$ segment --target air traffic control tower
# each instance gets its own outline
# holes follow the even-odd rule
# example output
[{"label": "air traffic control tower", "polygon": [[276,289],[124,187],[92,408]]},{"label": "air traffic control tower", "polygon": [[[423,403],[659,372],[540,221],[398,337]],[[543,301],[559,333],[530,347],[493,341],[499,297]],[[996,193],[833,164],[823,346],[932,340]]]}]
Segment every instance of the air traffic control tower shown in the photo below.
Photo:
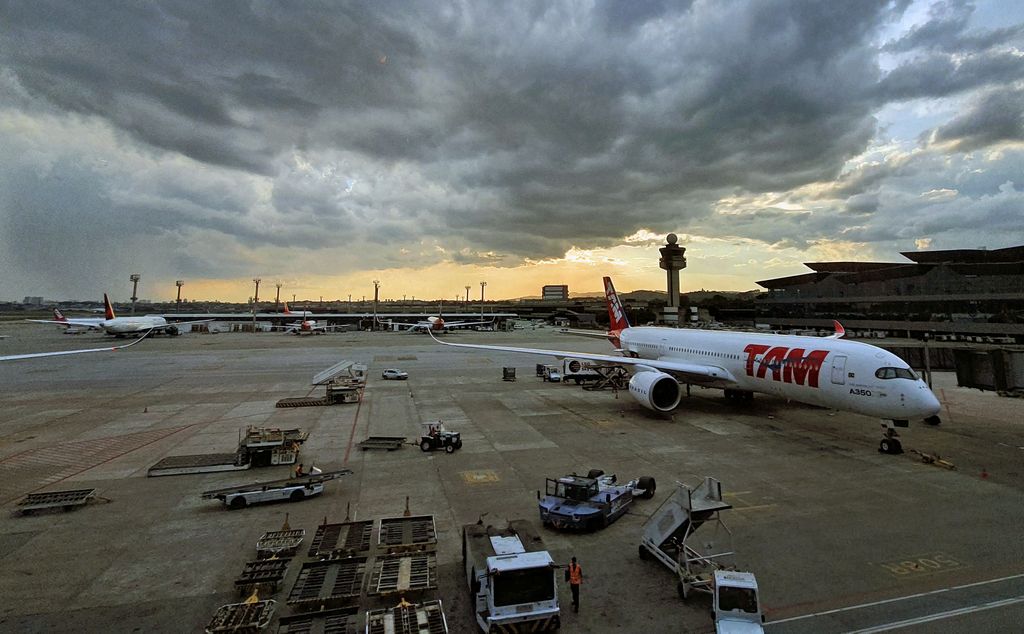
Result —
[{"label": "air traffic control tower", "polygon": [[661,257],[658,265],[667,272],[667,285],[668,299],[663,316],[663,320],[666,325],[676,327],[679,323],[680,281],[679,271],[686,268],[685,249],[677,244],[678,238],[673,232],[666,236],[666,245],[660,248]]}]

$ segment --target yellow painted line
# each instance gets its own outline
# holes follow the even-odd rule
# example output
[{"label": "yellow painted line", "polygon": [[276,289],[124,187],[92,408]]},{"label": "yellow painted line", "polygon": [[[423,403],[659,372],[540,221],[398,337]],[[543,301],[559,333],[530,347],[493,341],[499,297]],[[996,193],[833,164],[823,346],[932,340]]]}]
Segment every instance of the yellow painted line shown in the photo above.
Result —
[{"label": "yellow painted line", "polygon": [[740,511],[761,510],[765,509],[774,508],[778,505],[774,504],[766,504],[764,505],[758,505],[743,507],[734,507],[731,511]]}]

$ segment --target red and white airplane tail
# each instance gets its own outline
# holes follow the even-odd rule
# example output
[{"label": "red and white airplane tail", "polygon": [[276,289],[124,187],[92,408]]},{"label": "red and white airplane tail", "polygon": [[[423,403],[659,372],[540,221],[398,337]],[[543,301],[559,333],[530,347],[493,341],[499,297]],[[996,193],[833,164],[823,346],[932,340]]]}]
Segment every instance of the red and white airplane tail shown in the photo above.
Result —
[{"label": "red and white airplane tail", "polygon": [[608,336],[616,347],[620,347],[619,336],[622,331],[630,327],[625,311],[617,294],[613,285],[611,278],[606,276],[603,279],[609,315],[609,327]]},{"label": "red and white airplane tail", "polygon": [[283,314],[289,315],[294,314],[290,310],[288,306],[286,301],[284,302],[283,303]]},{"label": "red and white airplane tail", "polygon": [[53,311],[54,317],[54,321],[63,323],[67,323],[67,319],[60,310],[59,308],[54,308]]},{"label": "red and white airplane tail", "polygon": [[110,302],[106,293],[104,293],[105,319],[110,320],[115,319],[116,317],[114,310]]}]

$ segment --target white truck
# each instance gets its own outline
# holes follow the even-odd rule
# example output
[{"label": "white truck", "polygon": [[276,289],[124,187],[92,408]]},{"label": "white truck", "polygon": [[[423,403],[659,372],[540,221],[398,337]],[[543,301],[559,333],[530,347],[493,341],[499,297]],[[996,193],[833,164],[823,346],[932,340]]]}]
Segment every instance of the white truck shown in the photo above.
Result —
[{"label": "white truck", "polygon": [[474,606],[476,621],[483,632],[536,632],[557,630],[560,626],[560,610],[558,600],[554,560],[546,550],[540,537],[527,520],[510,520],[505,530],[483,525],[482,521],[464,526],[462,550],[465,572]]},{"label": "white truck", "polygon": [[716,630],[716,634],[763,634],[762,624],[764,620],[759,601],[756,578],[752,573],[724,570],[716,570],[714,574],[715,593],[713,606]]},{"label": "white truck", "polygon": [[575,381],[576,384],[580,384],[586,381],[596,381],[602,378],[602,375],[591,367],[591,362],[576,359],[566,358],[562,364],[562,377],[563,381]]}]

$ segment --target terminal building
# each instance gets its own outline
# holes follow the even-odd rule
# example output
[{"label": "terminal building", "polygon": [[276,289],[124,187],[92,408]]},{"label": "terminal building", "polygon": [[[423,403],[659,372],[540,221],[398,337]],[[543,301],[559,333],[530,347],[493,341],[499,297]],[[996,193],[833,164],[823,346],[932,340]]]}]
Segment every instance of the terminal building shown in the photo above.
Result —
[{"label": "terminal building", "polygon": [[829,328],[832,319],[840,319],[846,327],[883,336],[887,334],[921,337],[927,332],[937,337],[974,340],[985,336],[999,342],[1024,341],[1024,245],[994,250],[973,249],[903,252],[908,262],[828,262],[806,263],[811,273],[759,281],[767,291],[756,300],[756,321],[774,328]]},{"label": "terminal building", "polygon": [[568,285],[546,285],[542,287],[541,298],[543,300],[568,301],[569,296]]}]

